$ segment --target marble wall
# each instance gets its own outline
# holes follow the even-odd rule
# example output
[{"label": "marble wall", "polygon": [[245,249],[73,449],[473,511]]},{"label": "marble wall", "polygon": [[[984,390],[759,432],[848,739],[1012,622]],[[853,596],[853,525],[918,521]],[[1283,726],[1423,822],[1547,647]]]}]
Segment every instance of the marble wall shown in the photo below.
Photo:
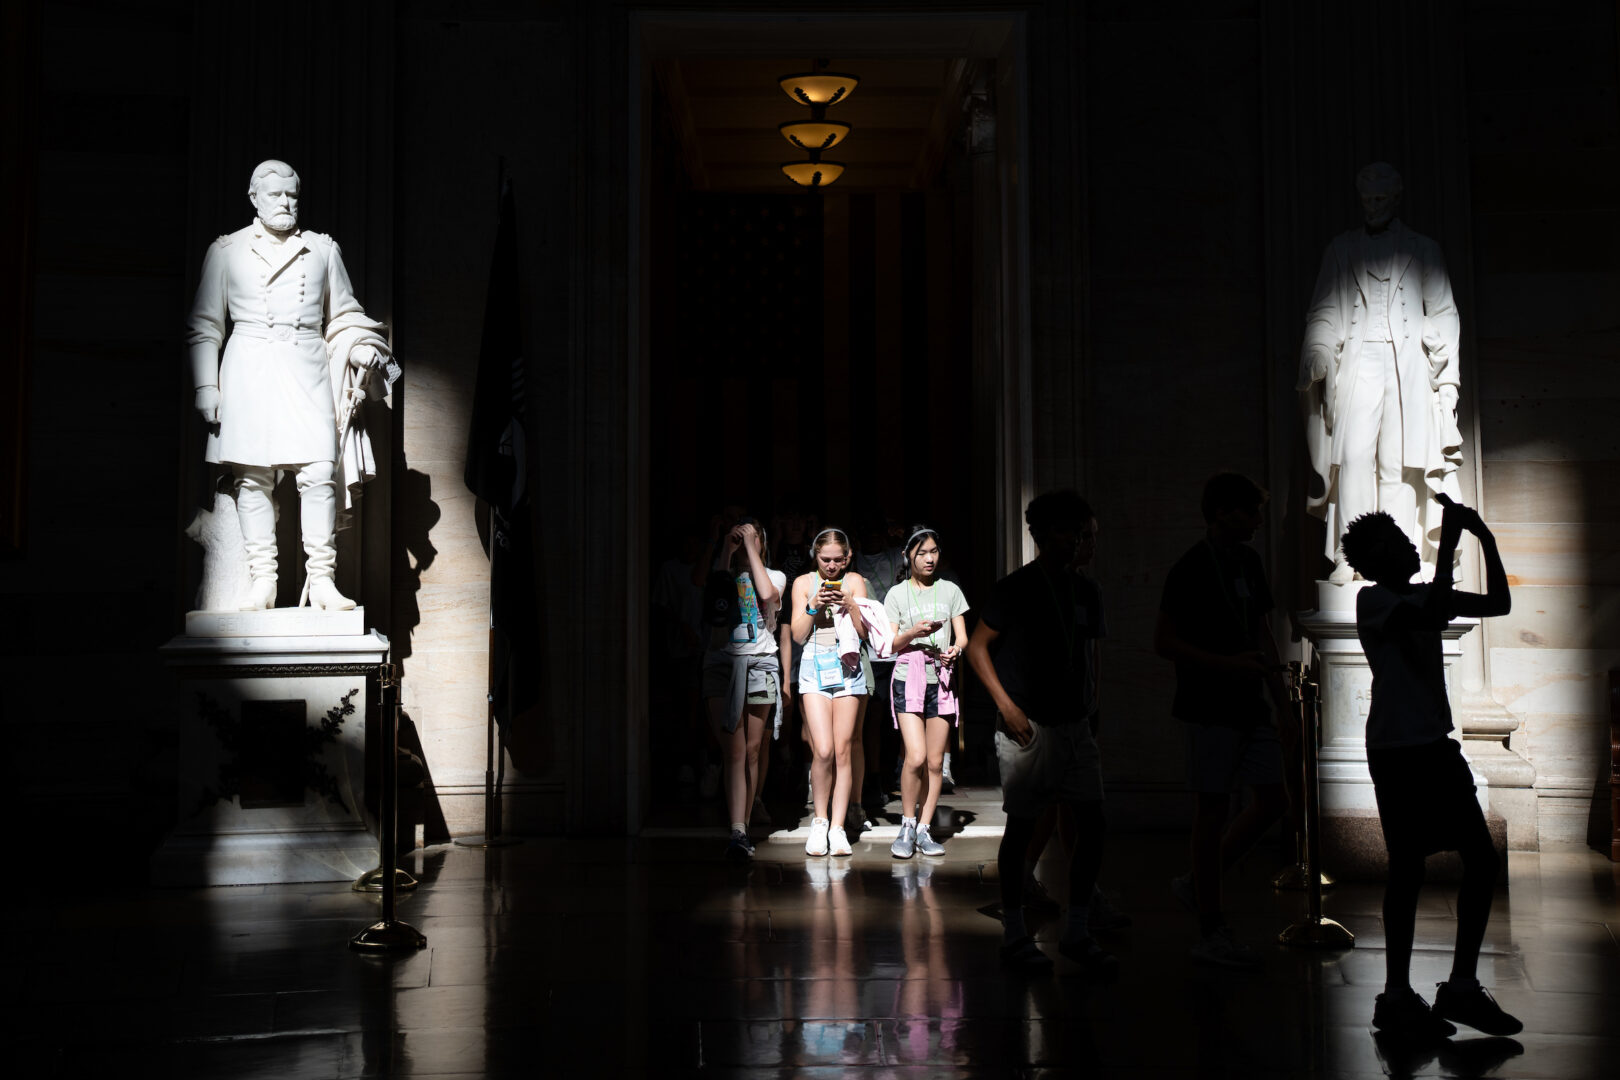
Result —
[{"label": "marble wall", "polygon": [[[396,559],[393,635],[405,663],[404,709],[414,724],[442,817],[453,835],[483,832],[490,566],[480,537],[488,532],[462,476],[497,219],[500,170],[504,159],[514,184],[531,382],[533,465],[530,481],[541,523],[559,521],[555,461],[574,460],[556,440],[556,380],[545,377],[564,362],[567,333],[567,286],[562,279],[569,233],[566,205],[572,185],[564,119],[573,90],[566,75],[572,61],[567,23],[493,6],[471,12],[422,2],[401,8],[397,46],[401,72],[434,72],[431,78],[402,77],[398,89],[399,216],[396,348],[404,359],[403,490],[395,488],[403,551]],[[557,831],[564,827],[562,801],[567,725],[558,721],[557,697],[549,695],[544,713],[513,734],[504,772],[504,828],[510,831]],[[542,577],[555,574],[554,563],[541,559]]]},{"label": "marble wall", "polygon": [[1469,123],[1478,301],[1474,317],[1479,353],[1479,400],[1486,516],[1498,536],[1515,595],[1512,615],[1486,625],[1491,685],[1496,698],[1523,724],[1511,741],[1535,766],[1540,843],[1580,843],[1608,836],[1608,674],[1620,661],[1620,433],[1612,419],[1620,412],[1620,326],[1614,301],[1620,290],[1620,193],[1612,179],[1620,169],[1620,105],[1616,76],[1617,13],[1611,3],[1563,3],[1543,7],[1531,22],[1515,4],[1473,4],[1467,26]]}]

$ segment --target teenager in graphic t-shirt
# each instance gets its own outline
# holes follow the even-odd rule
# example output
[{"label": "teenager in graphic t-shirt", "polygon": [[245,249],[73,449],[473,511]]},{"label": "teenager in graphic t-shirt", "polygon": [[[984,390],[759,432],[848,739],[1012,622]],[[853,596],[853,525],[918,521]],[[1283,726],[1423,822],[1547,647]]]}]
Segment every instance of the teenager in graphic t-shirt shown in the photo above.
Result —
[{"label": "teenager in graphic t-shirt", "polygon": [[1050,970],[1052,963],[1027,932],[1023,909],[1024,859],[1040,813],[1049,805],[1061,804],[1077,828],[1071,866],[1068,924],[1058,950],[1089,974],[1106,977],[1117,973],[1118,961],[1098,945],[1089,931],[1089,908],[1102,855],[1104,832],[1103,795],[1100,759],[1086,716],[1084,608],[1070,567],[1074,561],[1079,532],[1095,517],[1087,503],[1071,490],[1038,495],[1024,514],[1038,553],[1035,560],[997,582],[981,612],[968,649],[969,661],[1000,713],[995,740],[1007,820],[998,853],[1004,924],[1003,964],[1028,974]]},{"label": "teenager in graphic t-shirt", "polygon": [[[1173,714],[1186,725],[1189,786],[1198,796],[1191,840],[1192,872],[1172,880],[1172,891],[1198,913],[1200,938],[1190,951],[1197,962],[1240,968],[1259,966],[1258,953],[1231,935],[1222,914],[1220,879],[1287,809],[1280,742],[1272,717],[1272,705],[1292,715],[1279,674],[1280,662],[1268,620],[1273,600],[1259,554],[1248,544],[1259,527],[1267,493],[1245,475],[1224,472],[1207,481],[1201,503],[1206,535],[1177,562],[1166,577],[1154,642],[1157,653],[1175,662],[1176,680]],[[1253,796],[1243,812],[1229,820],[1231,797],[1241,785],[1249,787]]]},{"label": "teenager in graphic t-shirt", "polygon": [[[1360,516],[1347,527],[1342,540],[1347,563],[1371,583],[1357,594],[1357,631],[1374,678],[1366,731],[1367,756],[1388,854],[1389,869],[1383,908],[1386,937],[1386,988],[1376,999],[1373,1025],[1391,1037],[1441,1039],[1455,1033],[1452,1020],[1501,1037],[1519,1032],[1523,1024],[1500,1009],[1476,978],[1477,962],[1490,911],[1499,861],[1475,794],[1471,773],[1458,743],[1450,737],[1453,721],[1446,690],[1441,631],[1457,616],[1488,617],[1508,614],[1511,604],[1507,578],[1493,537],[1475,511],[1452,503],[1444,508],[1435,580],[1430,585],[1411,582],[1421,566],[1417,549],[1394,519],[1381,511]],[[1458,923],[1451,978],[1438,986],[1432,1010],[1410,985],[1410,963],[1418,899],[1428,853],[1458,850],[1465,868],[1457,900]],[[1487,592],[1481,595],[1453,589],[1454,552],[1464,529],[1477,536],[1485,559]]]},{"label": "teenager in graphic t-shirt", "polygon": [[754,520],[747,517],[728,531],[713,566],[731,572],[738,597],[731,625],[713,628],[704,661],[702,684],[712,727],[723,754],[723,788],[731,821],[727,857],[747,861],[755,853],[746,833],[750,811],[762,788],[767,753],[766,727],[781,695],[782,667],[776,617],[787,582],[782,572],[766,569],[767,538]]},{"label": "teenager in graphic t-shirt", "polygon": [[886,613],[896,634],[891,694],[896,726],[903,736],[904,750],[901,777],[901,829],[890,850],[895,858],[910,858],[915,853],[936,857],[945,854],[944,846],[931,836],[930,829],[943,785],[944,755],[952,724],[959,711],[955,702],[956,664],[968,641],[965,616],[969,606],[959,586],[938,577],[940,548],[937,531],[919,524],[912,529],[901,550],[909,576],[888,590],[885,600]]}]

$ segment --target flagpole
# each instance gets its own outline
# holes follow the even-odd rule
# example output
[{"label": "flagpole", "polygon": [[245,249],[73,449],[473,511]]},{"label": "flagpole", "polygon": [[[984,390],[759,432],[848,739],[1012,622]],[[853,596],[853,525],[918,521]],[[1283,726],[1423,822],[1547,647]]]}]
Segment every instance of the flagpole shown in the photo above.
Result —
[{"label": "flagpole", "polygon": [[[460,846],[488,848],[522,843],[518,838],[502,835],[495,783],[497,718],[495,697],[496,673],[496,651],[493,591],[492,589],[488,625],[487,649],[486,732],[486,766],[484,788],[484,834],[458,838],[453,842]],[[497,542],[494,504],[489,504],[488,533],[492,547]]]}]

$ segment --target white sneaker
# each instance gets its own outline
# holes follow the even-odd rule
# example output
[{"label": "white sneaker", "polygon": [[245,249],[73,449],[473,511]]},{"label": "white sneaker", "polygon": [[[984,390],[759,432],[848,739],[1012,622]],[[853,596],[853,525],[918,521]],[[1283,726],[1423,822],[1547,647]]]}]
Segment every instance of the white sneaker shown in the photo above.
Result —
[{"label": "white sneaker", "polygon": [[850,856],[854,853],[848,840],[846,830],[839,826],[832,826],[828,833],[828,853],[834,856]]},{"label": "white sneaker", "polygon": [[1191,949],[1191,955],[1197,962],[1237,969],[1256,969],[1262,966],[1261,958],[1255,950],[1234,938],[1229,928],[1221,927],[1208,935]]},{"label": "white sneaker", "polygon": [[813,818],[805,846],[805,853],[810,856],[824,856],[828,854],[829,831],[829,820],[824,818]]},{"label": "white sneaker", "polygon": [[941,856],[945,854],[945,847],[931,837],[928,824],[924,823],[918,825],[916,832],[916,849],[924,856]]},{"label": "white sneaker", "polygon": [[917,831],[915,823],[903,820],[897,837],[891,846],[891,855],[897,859],[910,859],[915,852]]}]

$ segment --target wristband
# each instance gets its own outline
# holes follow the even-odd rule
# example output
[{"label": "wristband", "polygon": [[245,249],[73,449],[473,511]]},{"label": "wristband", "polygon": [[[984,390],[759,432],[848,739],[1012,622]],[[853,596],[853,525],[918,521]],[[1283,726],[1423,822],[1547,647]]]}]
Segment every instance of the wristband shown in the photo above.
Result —
[{"label": "wristband", "polygon": [[819,609],[813,606],[807,604],[804,610],[805,613],[813,617],[818,614]]}]

